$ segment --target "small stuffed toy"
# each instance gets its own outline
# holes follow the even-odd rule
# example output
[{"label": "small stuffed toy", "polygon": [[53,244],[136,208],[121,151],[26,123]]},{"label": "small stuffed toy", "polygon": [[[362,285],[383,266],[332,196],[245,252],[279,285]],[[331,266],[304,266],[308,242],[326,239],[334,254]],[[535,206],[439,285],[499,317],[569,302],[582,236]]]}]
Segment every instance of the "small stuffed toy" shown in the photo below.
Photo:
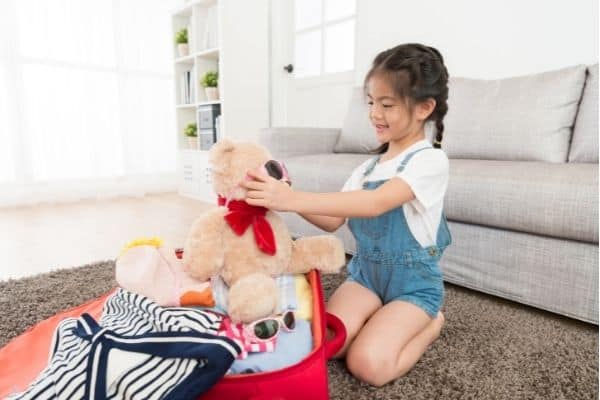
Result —
[{"label": "small stuffed toy", "polygon": [[289,182],[287,172],[281,163],[275,161],[265,147],[253,143],[232,141],[224,139],[213,146],[209,154],[212,170],[213,187],[219,198],[219,206],[203,213],[193,224],[185,242],[183,259],[185,271],[202,282],[217,274],[229,286],[228,303],[228,313],[233,321],[247,323],[273,314],[277,308],[278,290],[273,277],[282,274],[306,273],[312,269],[318,269],[325,273],[337,273],[345,263],[345,254],[342,242],[333,235],[323,235],[293,240],[285,224],[279,215],[265,208],[248,205],[244,200],[246,192],[239,184],[247,177],[247,171],[259,169],[278,179]]},{"label": "small stuffed toy", "polygon": [[209,282],[198,280],[190,276],[184,271],[182,262],[176,254],[174,249],[164,246],[161,238],[140,238],[131,242],[124,247],[116,262],[116,280],[120,287],[132,292],[148,297],[159,305],[164,307],[175,306],[202,306],[211,307],[215,305]]}]

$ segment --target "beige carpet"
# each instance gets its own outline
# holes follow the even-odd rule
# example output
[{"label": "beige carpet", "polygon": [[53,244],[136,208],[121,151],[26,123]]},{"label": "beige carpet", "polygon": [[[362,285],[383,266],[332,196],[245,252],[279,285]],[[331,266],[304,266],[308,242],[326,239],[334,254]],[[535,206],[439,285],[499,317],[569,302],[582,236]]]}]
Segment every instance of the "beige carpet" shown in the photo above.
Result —
[{"label": "beige carpet", "polygon": [[[565,318],[490,296],[447,284],[447,296],[444,310],[447,322],[440,337],[408,375],[381,388],[373,388],[359,382],[348,373],[342,362],[329,362],[330,398],[343,400],[368,399],[598,399],[598,327]],[[107,291],[115,285],[113,262],[106,262],[39,275],[31,278],[0,282],[0,346],[36,322],[66,308],[80,304]],[[341,275],[324,277],[323,283],[327,296],[345,277]]]}]

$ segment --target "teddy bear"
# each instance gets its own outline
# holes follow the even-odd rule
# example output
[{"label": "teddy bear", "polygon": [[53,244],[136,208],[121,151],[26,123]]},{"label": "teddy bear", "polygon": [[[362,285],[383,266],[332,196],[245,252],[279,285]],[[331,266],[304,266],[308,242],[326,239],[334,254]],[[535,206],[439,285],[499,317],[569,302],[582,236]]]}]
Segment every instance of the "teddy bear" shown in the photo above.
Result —
[{"label": "teddy bear", "polygon": [[219,196],[219,206],[204,212],[193,223],[184,244],[183,261],[185,271],[198,280],[208,280],[212,277],[220,277],[229,288],[227,310],[232,321],[246,323],[272,315],[276,312],[279,298],[278,288],[273,277],[282,274],[298,274],[317,269],[324,273],[337,273],[345,263],[345,253],[342,241],[333,235],[320,235],[293,240],[281,216],[275,212],[262,207],[248,205],[245,201],[246,190],[239,185],[247,176],[247,171],[259,169],[280,180],[290,182],[283,164],[275,160],[264,146],[250,142],[237,142],[227,139],[222,139],[214,145],[208,153],[212,171],[212,182],[214,190]]}]

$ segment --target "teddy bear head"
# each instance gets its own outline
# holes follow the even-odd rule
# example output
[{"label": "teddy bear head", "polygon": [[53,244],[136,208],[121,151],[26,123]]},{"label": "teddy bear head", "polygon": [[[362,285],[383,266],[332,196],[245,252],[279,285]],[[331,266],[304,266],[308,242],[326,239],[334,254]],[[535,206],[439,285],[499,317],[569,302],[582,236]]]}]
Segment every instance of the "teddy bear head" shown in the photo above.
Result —
[{"label": "teddy bear head", "polygon": [[279,162],[272,159],[272,156],[266,148],[258,144],[250,142],[235,142],[229,139],[222,139],[212,147],[209,153],[209,160],[211,164],[212,172],[213,186],[215,193],[228,198],[237,200],[245,198],[246,192],[244,188],[240,187],[240,183],[247,178],[247,172],[252,170],[264,173],[279,179],[289,181],[285,167]]}]

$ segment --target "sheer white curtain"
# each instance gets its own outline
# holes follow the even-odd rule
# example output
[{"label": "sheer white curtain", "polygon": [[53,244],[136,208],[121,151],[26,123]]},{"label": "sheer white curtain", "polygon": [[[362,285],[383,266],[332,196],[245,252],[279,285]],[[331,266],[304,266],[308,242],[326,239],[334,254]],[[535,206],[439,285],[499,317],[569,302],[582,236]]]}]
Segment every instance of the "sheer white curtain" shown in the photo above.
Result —
[{"label": "sheer white curtain", "polygon": [[181,1],[169,0],[1,0],[0,5],[0,206],[54,202],[121,195],[141,195],[145,193],[176,190],[176,136],[174,130],[172,51],[172,33],[170,25],[170,11]]}]

